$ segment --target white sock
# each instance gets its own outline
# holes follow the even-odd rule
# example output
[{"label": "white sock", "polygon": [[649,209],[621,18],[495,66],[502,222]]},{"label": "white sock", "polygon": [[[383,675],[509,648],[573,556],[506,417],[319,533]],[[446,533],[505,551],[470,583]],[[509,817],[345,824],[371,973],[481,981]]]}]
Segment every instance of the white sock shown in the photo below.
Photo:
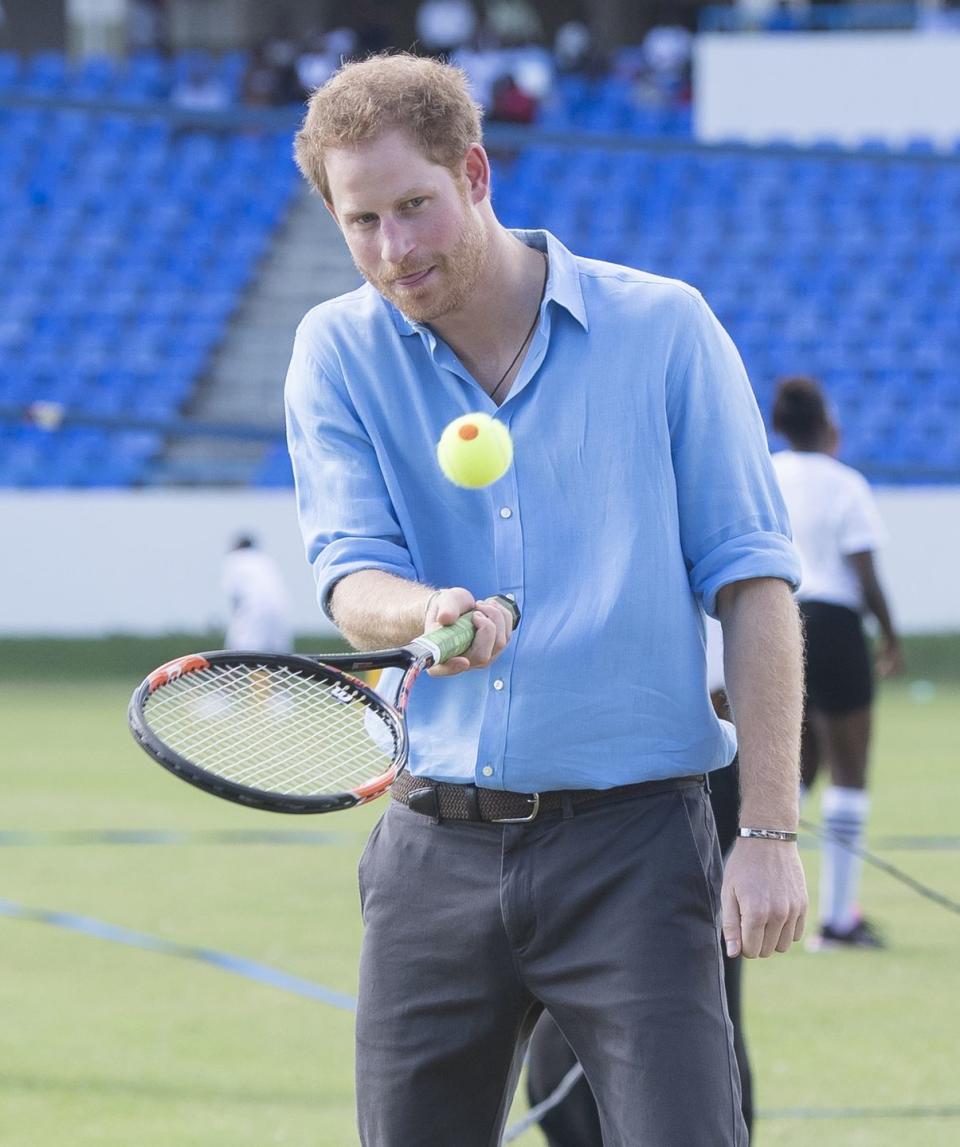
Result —
[{"label": "white sock", "polygon": [[832,786],[824,791],[821,804],[823,827],[829,837],[822,842],[822,870],[820,876],[820,912],[821,922],[840,932],[847,932],[857,921],[856,906],[862,863],[859,857],[849,850],[849,846],[862,847],[869,802],[869,796],[864,790]]}]

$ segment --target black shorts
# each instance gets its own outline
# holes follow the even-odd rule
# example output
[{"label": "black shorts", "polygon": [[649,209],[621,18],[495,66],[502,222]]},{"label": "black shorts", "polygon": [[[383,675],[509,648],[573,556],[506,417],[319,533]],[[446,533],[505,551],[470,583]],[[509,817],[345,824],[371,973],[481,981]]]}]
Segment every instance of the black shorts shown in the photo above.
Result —
[{"label": "black shorts", "polygon": [[871,658],[859,613],[846,607],[824,602],[805,601],[800,603],[800,611],[804,620],[806,660],[806,696],[808,705],[830,714],[842,714],[870,705],[873,697],[873,676]]},{"label": "black shorts", "polygon": [[721,854],[725,856],[737,839],[739,827],[739,809],[740,801],[738,764],[736,760],[729,766],[715,770],[708,774],[710,796]]}]

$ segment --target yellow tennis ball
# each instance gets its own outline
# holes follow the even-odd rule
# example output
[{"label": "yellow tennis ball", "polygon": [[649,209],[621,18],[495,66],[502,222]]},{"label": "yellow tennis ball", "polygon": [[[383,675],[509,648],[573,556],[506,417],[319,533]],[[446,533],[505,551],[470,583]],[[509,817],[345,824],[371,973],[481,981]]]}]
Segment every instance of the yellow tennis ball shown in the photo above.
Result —
[{"label": "yellow tennis ball", "polygon": [[437,447],[438,462],[445,476],[456,485],[472,489],[484,487],[496,481],[504,475],[512,462],[513,448],[509,432],[504,424],[484,413],[479,412],[461,416],[449,423],[444,430]]}]

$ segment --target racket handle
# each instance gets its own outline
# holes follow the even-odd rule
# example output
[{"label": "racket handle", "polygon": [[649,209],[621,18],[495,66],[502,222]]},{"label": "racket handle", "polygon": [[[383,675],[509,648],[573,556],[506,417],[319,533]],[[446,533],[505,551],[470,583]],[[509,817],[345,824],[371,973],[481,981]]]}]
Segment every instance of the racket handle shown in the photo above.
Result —
[{"label": "racket handle", "polygon": [[[434,664],[440,664],[465,652],[473,642],[475,631],[471,610],[452,624],[433,631],[417,639],[418,643],[429,644],[436,648],[431,650]],[[514,629],[520,620],[520,611],[514,601],[502,595],[497,595],[491,599],[510,612],[513,618]]]},{"label": "racket handle", "polygon": [[511,614],[513,629],[516,630],[521,618],[521,614],[518,606],[516,602],[513,598],[503,594],[497,594],[488,600],[495,601],[504,608]]},{"label": "racket handle", "polygon": [[434,647],[433,658],[434,664],[440,664],[465,652],[473,642],[475,631],[471,611],[450,625],[432,631],[418,640],[424,643],[428,643]]}]

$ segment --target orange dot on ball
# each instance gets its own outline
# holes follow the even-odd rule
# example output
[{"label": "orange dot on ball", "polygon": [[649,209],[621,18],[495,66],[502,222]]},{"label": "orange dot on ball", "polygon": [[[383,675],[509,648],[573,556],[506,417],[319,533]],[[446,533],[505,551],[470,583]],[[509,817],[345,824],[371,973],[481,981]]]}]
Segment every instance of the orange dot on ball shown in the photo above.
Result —
[{"label": "orange dot on ball", "polygon": [[479,435],[479,430],[476,425],[468,423],[461,426],[458,430],[458,436],[462,439],[468,441],[475,439]]}]

